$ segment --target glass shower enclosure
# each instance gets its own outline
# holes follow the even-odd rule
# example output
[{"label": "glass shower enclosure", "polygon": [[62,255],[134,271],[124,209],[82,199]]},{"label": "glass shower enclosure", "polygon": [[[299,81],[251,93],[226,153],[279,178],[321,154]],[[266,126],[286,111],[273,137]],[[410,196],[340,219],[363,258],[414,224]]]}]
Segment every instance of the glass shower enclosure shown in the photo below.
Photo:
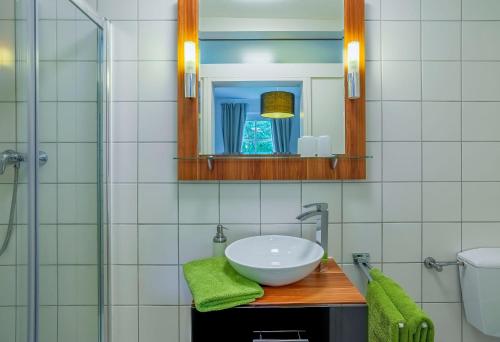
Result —
[{"label": "glass shower enclosure", "polygon": [[106,141],[109,88],[107,61],[109,24],[79,0],[0,0],[0,342],[98,342],[107,340],[107,249],[107,146]]}]

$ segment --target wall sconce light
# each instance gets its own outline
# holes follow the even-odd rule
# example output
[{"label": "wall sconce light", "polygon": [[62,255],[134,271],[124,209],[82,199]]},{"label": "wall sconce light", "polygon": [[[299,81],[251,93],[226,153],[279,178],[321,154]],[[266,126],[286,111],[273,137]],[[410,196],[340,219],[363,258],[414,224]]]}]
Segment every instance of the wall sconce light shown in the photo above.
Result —
[{"label": "wall sconce light", "polygon": [[14,58],[12,53],[10,49],[9,48],[0,46],[0,68],[5,67],[10,67],[12,66],[14,62]]},{"label": "wall sconce light", "polygon": [[185,98],[196,98],[196,46],[195,42],[191,41],[186,41],[184,44],[184,82],[185,88],[184,92]]},{"label": "wall sconce light", "polygon": [[360,46],[358,41],[353,41],[348,43],[347,60],[348,72],[347,76],[348,80],[348,99],[356,99],[360,98]]}]

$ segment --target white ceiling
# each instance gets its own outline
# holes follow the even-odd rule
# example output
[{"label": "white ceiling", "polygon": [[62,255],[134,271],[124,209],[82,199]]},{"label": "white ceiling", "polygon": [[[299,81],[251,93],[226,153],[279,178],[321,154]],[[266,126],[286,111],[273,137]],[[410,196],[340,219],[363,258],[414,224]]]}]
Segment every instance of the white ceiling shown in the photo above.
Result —
[{"label": "white ceiling", "polygon": [[278,18],[318,20],[323,20],[328,19],[335,20],[339,20],[343,19],[343,0],[200,0],[200,17],[221,17],[244,18]]}]

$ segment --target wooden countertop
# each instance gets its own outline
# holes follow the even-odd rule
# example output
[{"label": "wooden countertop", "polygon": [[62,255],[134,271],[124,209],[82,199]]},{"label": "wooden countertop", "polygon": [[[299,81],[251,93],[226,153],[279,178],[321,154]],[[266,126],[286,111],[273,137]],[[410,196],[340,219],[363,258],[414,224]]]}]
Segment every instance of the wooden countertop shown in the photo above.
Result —
[{"label": "wooden countertop", "polygon": [[249,305],[250,306],[297,305],[339,305],[343,304],[360,305],[365,305],[366,301],[364,297],[354,285],[350,281],[334,260],[329,260],[326,271],[320,272],[316,270],[307,277],[300,281],[286,286],[278,287],[263,286],[265,295]]}]

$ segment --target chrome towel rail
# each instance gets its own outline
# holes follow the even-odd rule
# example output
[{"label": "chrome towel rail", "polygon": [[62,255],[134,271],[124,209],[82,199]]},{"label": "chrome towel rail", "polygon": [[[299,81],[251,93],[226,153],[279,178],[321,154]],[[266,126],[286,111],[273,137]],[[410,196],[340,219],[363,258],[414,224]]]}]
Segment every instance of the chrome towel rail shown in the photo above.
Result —
[{"label": "chrome towel rail", "polygon": [[370,254],[368,253],[353,253],[353,260],[354,264],[358,265],[368,280],[368,282],[374,281],[373,280],[369,272],[369,271],[372,267],[370,263]]},{"label": "chrome towel rail", "polygon": [[437,271],[437,272],[441,272],[443,271],[443,267],[448,266],[454,266],[458,265],[459,266],[463,266],[464,264],[463,262],[458,260],[454,261],[446,262],[441,262],[434,260],[436,259],[432,257],[428,257],[424,259],[424,264],[427,269],[433,269]]},{"label": "chrome towel rail", "polygon": [[[367,278],[369,283],[370,282],[374,281],[370,275],[369,271],[372,267],[370,263],[370,254],[368,253],[353,253],[353,260],[354,264],[359,266],[361,270]],[[421,325],[422,329],[427,329],[428,327],[427,323],[423,322]],[[398,328],[399,326],[399,330],[404,328],[404,323],[399,323]]]}]

